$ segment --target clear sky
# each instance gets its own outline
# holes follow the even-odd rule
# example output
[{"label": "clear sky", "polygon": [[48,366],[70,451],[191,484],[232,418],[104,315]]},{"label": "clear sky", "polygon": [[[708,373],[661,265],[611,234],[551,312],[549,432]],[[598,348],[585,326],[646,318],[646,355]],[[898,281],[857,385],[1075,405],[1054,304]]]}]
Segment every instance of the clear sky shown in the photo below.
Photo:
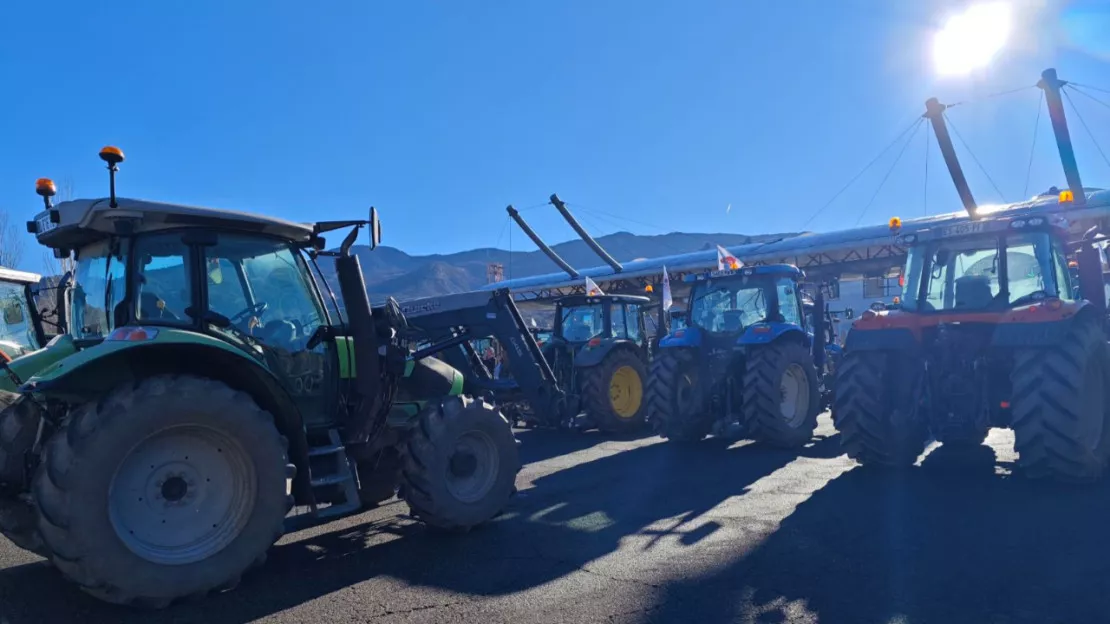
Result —
[{"label": "clear sky", "polygon": [[[1034,84],[1043,68],[1055,65],[1063,78],[1110,91],[1110,2],[1014,0],[1012,37],[989,66],[966,76],[937,77],[930,48],[937,27],[969,2],[878,0],[606,0],[446,2],[346,0],[42,2],[7,3],[0,19],[0,138],[0,205],[20,224],[40,208],[32,184],[41,175],[69,181],[79,197],[106,195],[107,178],[96,152],[104,143],[121,146],[128,158],[118,179],[121,195],[265,212],[300,221],[362,216],[371,204],[382,211],[386,243],[418,255],[509,243],[504,206],[536,207],[557,191],[598,235],[620,229],[646,234],[675,230],[756,233],[802,229],[828,230],[960,208],[934,144],[929,149],[928,196],[925,173],[927,128],[920,130],[869,209],[864,210],[897,154],[897,147],[817,217],[814,212],[921,113],[926,97],[972,102],[949,112],[950,118],[1008,201],[1064,183],[1044,116],[1027,193],[1024,189],[1039,95],[1036,89],[975,101],[986,94]],[[1110,187],[1110,168],[1073,115],[1072,128],[1086,185]],[[1110,106],[1074,95],[1082,116],[1110,156]],[[574,236],[548,206],[524,213],[551,242]],[[983,204],[1000,198],[958,142],[973,189]],[[42,270],[41,256],[28,235],[23,269]],[[513,232],[514,249],[526,248],[521,233]],[[1088,91],[1109,103],[1110,92]]]}]

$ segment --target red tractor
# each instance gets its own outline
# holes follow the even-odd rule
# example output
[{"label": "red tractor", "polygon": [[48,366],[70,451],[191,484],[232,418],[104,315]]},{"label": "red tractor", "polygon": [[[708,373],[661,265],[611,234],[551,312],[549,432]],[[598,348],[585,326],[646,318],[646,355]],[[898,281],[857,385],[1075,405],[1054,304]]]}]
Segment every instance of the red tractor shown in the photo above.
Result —
[{"label": "red tractor", "polygon": [[[863,464],[912,465],[931,439],[947,445],[980,445],[991,427],[1010,427],[1014,432],[1019,467],[1028,475],[1075,480],[1092,480],[1101,476],[1110,458],[1110,349],[1107,343],[1106,300],[1096,231],[1110,213],[1110,192],[1085,189],[1081,184],[1060,98],[1061,81],[1051,69],[1044,72],[1041,80],[1069,189],[1050,192],[1026,202],[991,211],[978,209],[958,163],[945,123],[945,106],[932,99],[925,104],[944,159],[968,215],[936,220],[928,229],[902,230],[898,219],[890,221],[899,245],[907,250],[902,301],[898,309],[866,310],[847,335],[844,357],[839,367],[833,414],[847,454]],[[1069,271],[1069,256],[1077,258],[1076,272]],[[1077,243],[1071,237],[1093,224]]]},{"label": "red tractor", "polygon": [[908,250],[905,287],[900,310],[866,311],[848,334],[845,355],[838,372],[835,415],[847,454],[864,464],[907,465],[914,463],[931,438],[947,445],[979,445],[993,426],[1013,428],[1020,466],[1030,475],[1085,479],[1100,477],[1110,456],[1110,404],[1103,390],[1110,387],[1110,348],[1106,340],[1100,253],[1088,236],[1078,251],[1080,292],[1098,294],[1091,302],[1075,296],[1067,258],[1074,249],[1058,216],[1033,216],[958,223],[901,237]]}]

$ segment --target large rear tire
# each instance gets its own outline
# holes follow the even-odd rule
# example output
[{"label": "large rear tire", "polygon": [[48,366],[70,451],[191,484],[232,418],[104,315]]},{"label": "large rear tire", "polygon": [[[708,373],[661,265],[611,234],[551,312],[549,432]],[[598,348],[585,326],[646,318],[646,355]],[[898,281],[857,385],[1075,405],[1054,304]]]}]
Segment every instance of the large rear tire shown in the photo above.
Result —
[{"label": "large rear tire", "polygon": [[928,440],[928,426],[915,402],[916,383],[904,384],[905,377],[896,355],[875,351],[846,353],[838,368],[834,410],[835,424],[841,435],[842,447],[849,457],[864,465],[876,465],[890,467],[904,467],[913,465],[924,450]]},{"label": "large rear tire", "polygon": [[483,400],[455,395],[428,405],[418,416],[418,423],[404,445],[402,455],[402,494],[413,515],[429,525],[446,530],[465,530],[490,520],[501,512],[515,492],[515,478],[521,467],[517,443],[509,423],[495,407]]},{"label": "large rear tire", "polygon": [[157,376],[117,389],[102,400],[90,402],[75,410],[64,428],[51,438],[32,486],[39,515],[39,529],[54,565],[85,591],[107,602],[161,609],[179,598],[191,598],[236,586],[242,572],[264,560],[267,550],[283,534],[283,520],[291,505],[286,486],[294,471],[287,459],[286,440],[278,432],[271,417],[247,395],[217,381],[189,376]]},{"label": "large rear tire", "polygon": [[649,379],[649,409],[655,430],[662,437],[670,441],[685,443],[696,442],[709,435],[712,425],[712,418],[700,401],[697,370],[694,353],[685,349],[670,348],[661,350],[653,362]]},{"label": "large rear tire", "polygon": [[783,448],[797,448],[812,440],[820,405],[820,394],[816,372],[810,352],[800,343],[790,340],[781,340],[765,346],[749,348],[746,356],[743,383],[742,421],[750,437],[759,442]]},{"label": "large rear tire", "polygon": [[1011,378],[1013,386],[1012,419],[1019,468],[1029,477],[1049,477],[1071,481],[1092,481],[1103,477],[1110,451],[1110,349],[1101,330],[1093,320],[1078,318],[1060,343],[1046,349],[1020,349],[1015,354],[1015,364]]},{"label": "large rear tire", "polygon": [[588,416],[601,432],[626,433],[636,431],[644,426],[647,409],[644,390],[647,373],[644,361],[638,354],[627,348],[611,350],[598,365],[587,369],[581,369],[577,372],[583,378],[582,389],[584,407]]}]

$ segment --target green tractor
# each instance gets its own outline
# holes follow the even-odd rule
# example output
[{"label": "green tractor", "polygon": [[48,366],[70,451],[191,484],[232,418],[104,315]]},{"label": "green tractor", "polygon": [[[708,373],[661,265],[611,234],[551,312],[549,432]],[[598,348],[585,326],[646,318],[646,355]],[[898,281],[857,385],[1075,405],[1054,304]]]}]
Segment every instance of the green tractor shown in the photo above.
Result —
[{"label": "green tractor", "polygon": [[571,412],[584,412],[584,417],[575,422],[575,426],[581,429],[596,428],[608,432],[632,432],[643,427],[646,415],[644,398],[650,349],[643,317],[652,301],[645,296],[606,294],[567,295],[556,300],[554,332],[542,348],[545,359],[549,362],[560,384],[579,408]]},{"label": "green tractor", "polygon": [[[369,225],[372,249],[381,238],[375,210],[364,220],[305,224],[246,213],[115,198],[115,174],[123,156],[117,148],[103,149],[112,182],[110,198],[51,204],[50,189],[39,187],[47,208],[27,225],[42,245],[76,257],[67,334],[5,367],[19,392],[0,415],[0,530],[16,544],[44,556],[85,591],[108,602],[156,608],[234,586],[245,571],[264,560],[268,550],[288,528],[356,512],[398,494],[420,520],[433,527],[462,531],[499,515],[513,493],[520,461],[513,431],[501,413],[485,401],[462,395],[463,375],[435,358],[414,358],[403,338],[405,319],[395,302],[371,309],[358,257],[350,252],[359,230]],[[342,311],[316,264],[320,255],[335,255],[336,277],[345,305]],[[349,230],[337,252],[325,252],[324,232]]]}]

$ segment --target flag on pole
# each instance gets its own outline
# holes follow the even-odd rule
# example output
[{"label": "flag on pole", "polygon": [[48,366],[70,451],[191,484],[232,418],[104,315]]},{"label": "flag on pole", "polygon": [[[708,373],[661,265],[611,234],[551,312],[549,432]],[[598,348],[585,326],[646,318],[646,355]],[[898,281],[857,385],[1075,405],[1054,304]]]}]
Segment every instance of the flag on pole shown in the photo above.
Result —
[{"label": "flag on pole", "polygon": [[726,270],[724,269],[736,270],[742,267],[743,263],[729,251],[720,245],[717,245],[718,270]]},{"label": "flag on pole", "polygon": [[673,301],[669,277],[665,264],[663,267],[663,281],[662,306],[664,311],[668,311],[673,305]]},{"label": "flag on pole", "polygon": [[604,293],[601,289],[588,275],[585,279],[585,284],[586,294],[589,296],[594,296],[603,295]]}]

